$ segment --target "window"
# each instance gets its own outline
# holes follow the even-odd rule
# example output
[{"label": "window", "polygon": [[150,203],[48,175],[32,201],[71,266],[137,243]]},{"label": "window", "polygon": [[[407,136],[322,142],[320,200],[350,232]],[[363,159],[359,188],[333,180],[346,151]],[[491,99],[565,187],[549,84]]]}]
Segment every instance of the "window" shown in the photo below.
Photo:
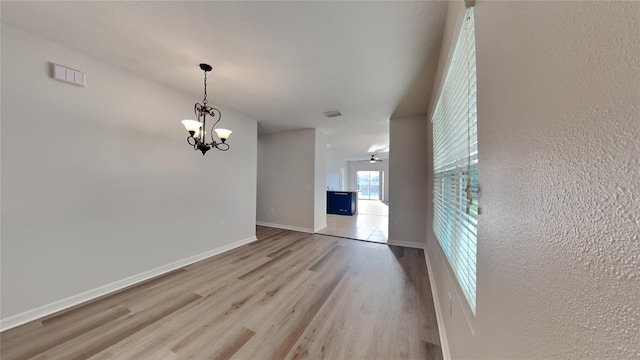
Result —
[{"label": "window", "polygon": [[476,261],[478,210],[478,156],[477,133],[475,41],[473,8],[468,8],[465,16],[465,20],[456,44],[452,60],[444,80],[444,84],[433,115],[434,185],[434,232],[469,304],[474,315],[476,311]]},{"label": "window", "polygon": [[358,193],[358,199],[380,200],[381,196],[380,191],[380,187],[381,171],[357,171],[356,184],[356,188],[359,192]]}]

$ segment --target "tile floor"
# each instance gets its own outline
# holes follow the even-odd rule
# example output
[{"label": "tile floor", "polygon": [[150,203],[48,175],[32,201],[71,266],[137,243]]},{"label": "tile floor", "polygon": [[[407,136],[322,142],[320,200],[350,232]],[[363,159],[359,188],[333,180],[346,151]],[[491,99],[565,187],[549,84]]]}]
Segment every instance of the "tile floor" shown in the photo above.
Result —
[{"label": "tile floor", "polygon": [[358,200],[358,213],[351,216],[327,214],[327,227],[319,231],[320,234],[324,234],[369,241],[382,243],[386,243],[388,239],[388,214],[389,210],[387,205],[377,200]]}]

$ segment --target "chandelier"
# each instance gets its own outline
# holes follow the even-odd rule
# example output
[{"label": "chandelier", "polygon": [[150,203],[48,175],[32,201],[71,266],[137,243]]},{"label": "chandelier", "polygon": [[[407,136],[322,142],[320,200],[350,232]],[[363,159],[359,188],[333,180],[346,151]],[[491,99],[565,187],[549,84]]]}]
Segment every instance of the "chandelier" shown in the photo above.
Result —
[{"label": "chandelier", "polygon": [[[194,105],[194,112],[197,120],[182,120],[181,122],[185,127],[189,134],[186,142],[196,150],[200,150],[204,156],[207,151],[213,148],[223,151],[227,151],[230,145],[225,142],[233,131],[214,127],[221,121],[221,114],[219,110],[208,105],[207,94],[207,72],[211,71],[212,67],[207,64],[199,64],[200,68],[204,71],[204,97],[201,105],[199,102]],[[209,135],[212,142],[207,143],[207,138],[206,125],[207,115],[212,118],[210,121],[217,119],[211,128]],[[221,142],[216,141],[213,136],[214,130]]]}]

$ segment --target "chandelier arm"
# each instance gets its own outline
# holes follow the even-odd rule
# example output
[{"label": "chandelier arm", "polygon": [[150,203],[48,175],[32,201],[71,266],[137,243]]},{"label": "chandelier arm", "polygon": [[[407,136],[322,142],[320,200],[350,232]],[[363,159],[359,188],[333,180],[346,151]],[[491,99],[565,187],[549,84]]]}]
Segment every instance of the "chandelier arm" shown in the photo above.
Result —
[{"label": "chandelier arm", "polygon": [[[190,145],[195,147],[197,143],[195,138],[191,136],[188,136],[187,139],[187,143]],[[193,139],[193,145],[192,142],[190,140],[191,139]]]},{"label": "chandelier arm", "polygon": [[218,114],[218,118],[216,122],[213,125],[210,130],[210,136],[213,144],[217,143],[216,142],[213,136],[215,126],[220,122],[221,118],[221,112],[216,108],[211,107],[209,112],[211,116],[215,116],[215,115],[211,113],[214,109]]},{"label": "chandelier arm", "polygon": [[230,147],[229,144],[225,143],[217,143],[213,146],[215,147],[219,150],[221,151],[225,151],[229,150]]}]

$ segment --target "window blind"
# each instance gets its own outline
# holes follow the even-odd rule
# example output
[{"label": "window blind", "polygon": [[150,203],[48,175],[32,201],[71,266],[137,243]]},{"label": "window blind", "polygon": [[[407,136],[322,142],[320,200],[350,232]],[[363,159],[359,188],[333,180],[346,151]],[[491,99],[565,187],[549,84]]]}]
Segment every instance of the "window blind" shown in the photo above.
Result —
[{"label": "window blind", "polygon": [[478,171],[477,121],[475,41],[473,8],[468,8],[466,14],[433,116],[434,190],[434,232],[474,314],[476,310],[476,263],[478,208]]}]

